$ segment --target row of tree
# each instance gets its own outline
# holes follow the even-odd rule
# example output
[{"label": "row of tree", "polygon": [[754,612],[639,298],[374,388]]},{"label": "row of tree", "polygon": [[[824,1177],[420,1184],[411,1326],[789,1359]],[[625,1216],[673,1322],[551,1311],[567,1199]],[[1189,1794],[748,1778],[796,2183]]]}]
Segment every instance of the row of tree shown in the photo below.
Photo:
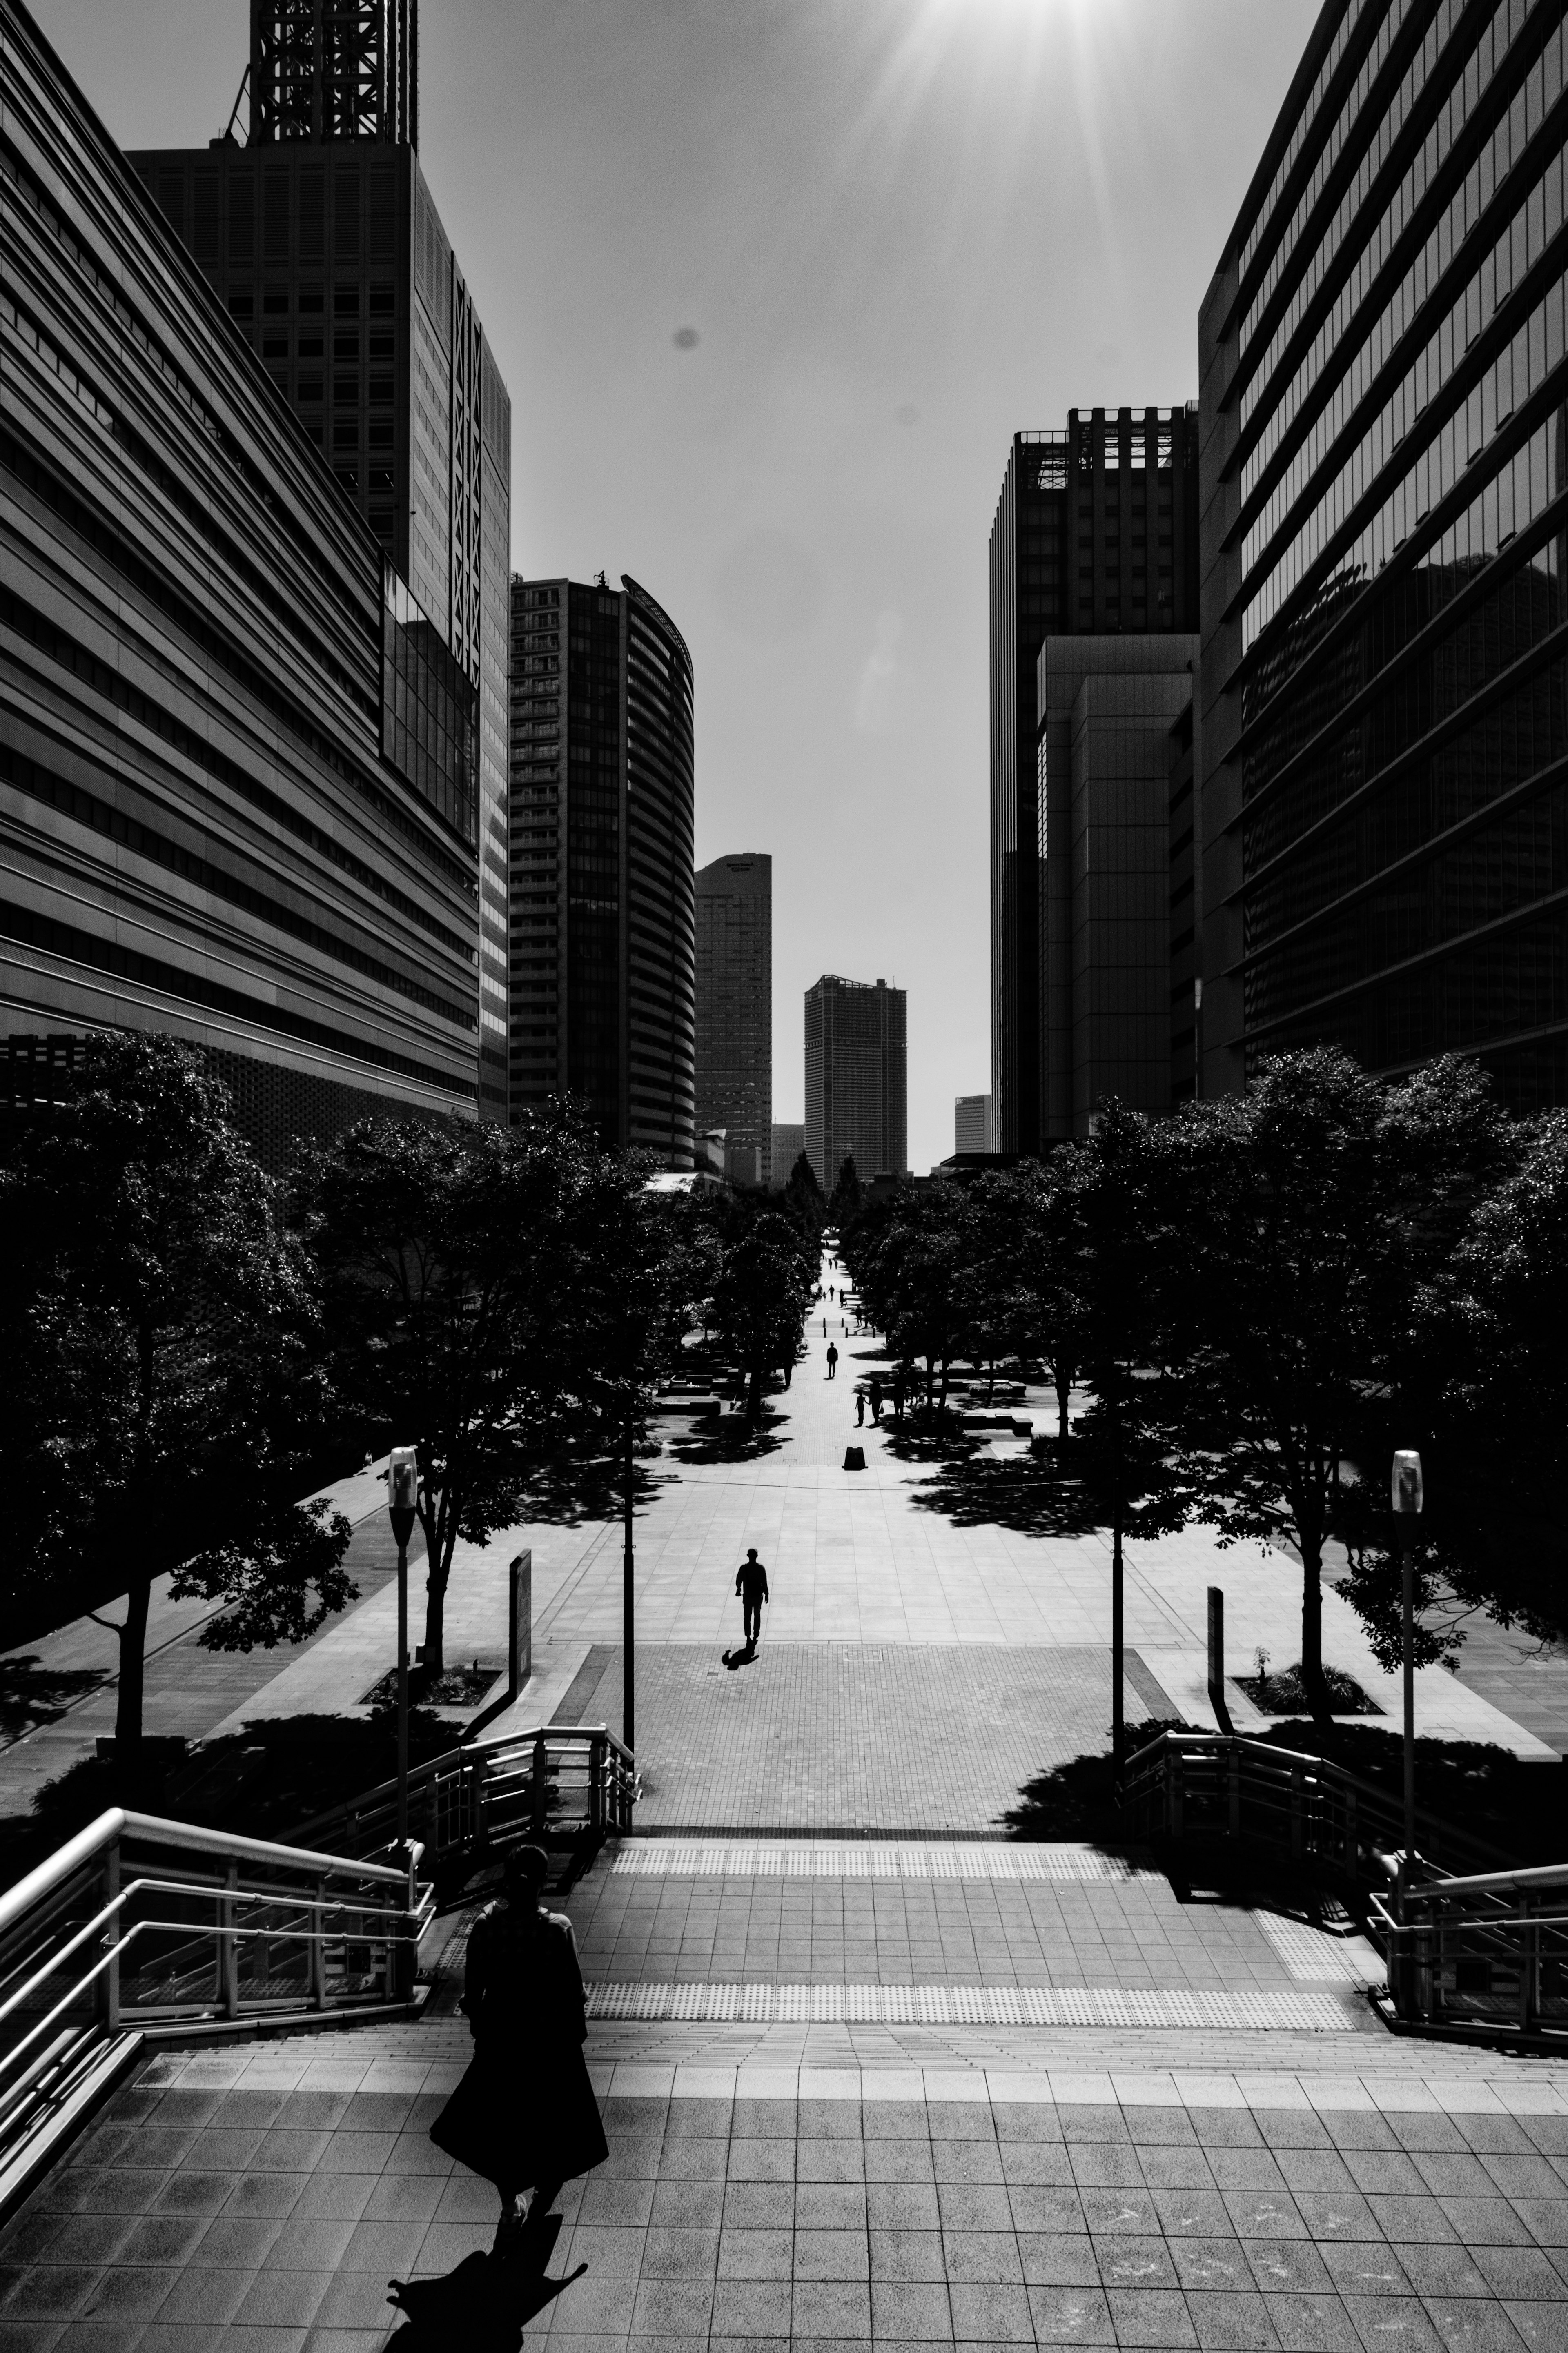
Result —
[{"label": "row of tree", "polygon": [[503,1127],[445,1119],[370,1121],[302,1159],[285,1182],[266,1175],[233,1125],[226,1092],[194,1051],[159,1036],[94,1038],[61,1103],[0,1135],[0,1188],[11,1262],[0,1310],[0,1467],[9,1519],[0,1599],[13,1640],[119,1604],[118,1734],[128,1748],[141,1739],[144,1640],[154,1580],[215,1606],[199,1639],[217,1650],[299,1642],[355,1595],[344,1567],[348,1522],[300,1493],[397,1441],[418,1447],[426,1561],[425,1672],[441,1672],[445,1599],[459,1539],[481,1544],[540,1505],[603,1501],[690,1332],[703,1324],[744,1377],[754,1416],[769,1370],[793,1366],[816,1270],[818,1226],[763,1196],[673,1199],[649,1187],[641,1156],[606,1151],[568,1106]]},{"label": "row of tree", "polygon": [[[1510,1119],[1475,1065],[1444,1059],[1388,1087],[1326,1049],[1275,1060],[1247,1091],[1155,1123],[1107,1103],[1092,1136],[1011,1172],[903,1190],[861,1212],[842,1239],[862,1301],[899,1356],[924,1365],[928,1404],[940,1409],[953,1364],[1041,1366],[1059,1401],[1048,1470],[1082,1485],[1090,1516],[1151,1536],[1196,1518],[1234,1540],[1288,1546],[1302,1562],[1302,1678],[1316,1715],[1326,1715],[1320,1599],[1324,1545],[1337,1535],[1350,1551],[1349,1595],[1385,1663],[1398,1655],[1400,1574],[1388,1499],[1392,1450],[1417,1446],[1427,1473],[1418,1556],[1422,1660],[1454,1655],[1465,1615],[1481,1607],[1543,1639],[1568,1630],[1564,1488],[1568,1447],[1568,1114]],[[1069,1425],[1068,1398],[1076,1388],[1087,1409]]]}]

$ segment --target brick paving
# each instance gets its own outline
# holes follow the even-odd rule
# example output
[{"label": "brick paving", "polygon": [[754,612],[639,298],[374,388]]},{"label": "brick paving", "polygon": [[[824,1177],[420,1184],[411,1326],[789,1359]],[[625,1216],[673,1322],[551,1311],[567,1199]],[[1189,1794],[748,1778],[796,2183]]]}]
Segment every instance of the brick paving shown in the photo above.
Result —
[{"label": "brick paving", "polygon": [[[638,1643],[638,1756],[643,1780],[638,1828],[654,1831],[672,1827],[993,1831],[1029,1778],[1082,1753],[1102,1754],[1109,1740],[1109,1665],[1104,1647],[770,1641],[766,1636],[754,1662],[731,1672],[714,1652],[689,1643]],[[621,1726],[621,1651],[597,1645],[557,1720]],[[1129,1677],[1125,1696],[1130,1722],[1151,1712]]]}]

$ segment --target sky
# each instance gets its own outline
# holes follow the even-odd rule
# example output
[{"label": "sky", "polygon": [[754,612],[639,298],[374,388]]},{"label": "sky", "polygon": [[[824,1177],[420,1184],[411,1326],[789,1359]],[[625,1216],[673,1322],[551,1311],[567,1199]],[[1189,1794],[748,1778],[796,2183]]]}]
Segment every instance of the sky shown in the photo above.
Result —
[{"label": "sky", "polygon": [[[1196,310],[1314,21],[1319,0],[422,0],[421,162],[513,397],[512,565],[534,575],[633,575],[671,613],[691,646],[695,671],[697,859],[766,850],[774,858],[774,1118],[802,1117],[802,992],[824,970],[908,989],[910,1166],[923,1170],[953,1150],[953,1097],[990,1086],[987,543],[1012,432],[1064,425],[1070,406],[1173,405],[1196,396]],[[37,18],[112,132],[126,147],[204,143],[225,129],[249,52],[248,0],[31,0]]]}]

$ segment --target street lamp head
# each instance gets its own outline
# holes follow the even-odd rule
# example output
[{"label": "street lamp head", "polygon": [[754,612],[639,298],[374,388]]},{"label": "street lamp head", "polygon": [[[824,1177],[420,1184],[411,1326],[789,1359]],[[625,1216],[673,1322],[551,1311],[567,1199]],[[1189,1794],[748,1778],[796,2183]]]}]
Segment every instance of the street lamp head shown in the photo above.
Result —
[{"label": "street lamp head", "polygon": [[1421,1459],[1417,1451],[1399,1450],[1393,1454],[1391,1482],[1391,1508],[1394,1514],[1401,1516],[1420,1514],[1424,1507],[1424,1483]]},{"label": "street lamp head", "polygon": [[416,1450],[412,1447],[394,1447],[389,1453],[387,1475],[389,1517],[399,1546],[407,1548],[418,1512],[418,1472]]}]

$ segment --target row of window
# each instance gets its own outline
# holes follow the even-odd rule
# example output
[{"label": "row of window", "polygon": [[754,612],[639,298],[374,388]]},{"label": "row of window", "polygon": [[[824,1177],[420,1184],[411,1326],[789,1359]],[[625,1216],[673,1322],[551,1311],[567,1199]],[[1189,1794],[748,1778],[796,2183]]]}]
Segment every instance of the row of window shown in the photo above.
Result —
[{"label": "row of window", "polygon": [[1372,232],[1287,384],[1274,396],[1271,374],[1261,370],[1243,396],[1243,417],[1250,420],[1266,396],[1275,401],[1243,463],[1243,510],[1316,388],[1319,398],[1374,345],[1385,352],[1417,311],[1493,203],[1496,191],[1518,164],[1563,82],[1565,39],[1560,27],[1529,72],[1502,119],[1481,141],[1476,155],[1398,282],[1374,310],[1369,303],[1374,286],[1446,160],[1446,117],[1433,126],[1394,198]]},{"label": "row of window", "polygon": [[[1281,561],[1301,563],[1298,551],[1320,544],[1361,491],[1384,465],[1460,364],[1464,354],[1489,327],[1564,225],[1565,156],[1559,151],[1529,194],[1520,189],[1520,208],[1465,283],[1446,292],[1446,306],[1430,322],[1423,346],[1351,448],[1342,455],[1335,479],[1320,491]],[[1354,405],[1369,387],[1354,371],[1337,391],[1251,524],[1244,539],[1244,569],[1249,576],[1352,417]],[[1371,358],[1379,364],[1387,354],[1374,343]],[[1517,395],[1511,382],[1501,388],[1510,403]]]},{"label": "row of window", "polygon": [[[325,292],[321,287],[298,288],[291,296],[288,290],[268,288],[261,292],[259,307],[255,289],[237,288],[229,291],[226,301],[231,318],[246,322],[259,315],[269,318],[291,316],[312,317],[325,315]],[[332,310],[335,318],[342,319],[360,316],[362,288],[350,283],[332,289]],[[371,285],[366,290],[364,307],[372,315],[389,315],[396,311],[396,289],[390,285]]]}]

